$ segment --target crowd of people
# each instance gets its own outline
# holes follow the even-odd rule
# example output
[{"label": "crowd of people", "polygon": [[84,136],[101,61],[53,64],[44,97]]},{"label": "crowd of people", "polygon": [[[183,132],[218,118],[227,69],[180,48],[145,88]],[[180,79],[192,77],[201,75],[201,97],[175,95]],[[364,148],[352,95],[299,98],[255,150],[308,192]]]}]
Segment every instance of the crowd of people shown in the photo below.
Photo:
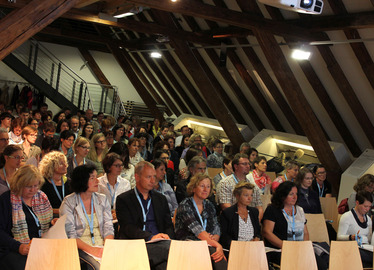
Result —
[{"label": "crowd of people", "polygon": [[[158,119],[144,123],[137,116],[129,119],[125,116],[113,117],[98,113],[95,121],[92,110],[80,111],[74,116],[67,107],[53,116],[46,103],[31,113],[19,104],[15,111],[2,112],[0,118],[0,269],[24,269],[31,240],[42,236],[63,215],[67,216],[65,228],[68,238],[76,239],[81,261],[87,269],[99,269],[100,265],[96,258],[101,258],[105,239],[184,240],[205,240],[209,245],[213,269],[226,269],[231,240],[246,241],[264,240],[266,246],[274,249],[266,254],[270,265],[280,264],[282,241],[301,241],[309,239],[306,223],[305,213],[322,213],[319,197],[332,197],[331,186],[326,178],[326,170],[323,165],[316,165],[312,171],[294,161],[287,162],[284,172],[273,181],[267,174],[267,159],[247,143],[242,143],[239,154],[229,155],[223,154],[224,144],[219,138],[205,138],[187,126],[180,127],[180,134],[175,131],[172,123],[161,123]],[[349,200],[349,211],[343,215],[337,232],[327,223],[330,239],[357,241],[359,245],[370,244],[372,235],[371,210],[373,203],[374,175],[365,175],[359,179]],[[166,269],[170,241],[152,241],[146,244],[151,269]],[[373,253],[360,248],[362,260],[365,266],[373,263]],[[328,260],[316,253],[317,269],[328,269]],[[272,194],[271,205],[262,205],[262,194]],[[207,168],[222,168],[221,172],[211,178],[207,172]]]}]

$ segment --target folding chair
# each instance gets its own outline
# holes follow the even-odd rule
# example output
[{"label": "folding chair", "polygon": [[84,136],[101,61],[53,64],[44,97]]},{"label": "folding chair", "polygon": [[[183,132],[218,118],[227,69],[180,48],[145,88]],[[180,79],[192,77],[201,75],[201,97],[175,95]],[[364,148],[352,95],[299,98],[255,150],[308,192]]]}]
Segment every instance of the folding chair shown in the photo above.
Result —
[{"label": "folding chair", "polygon": [[307,227],[309,234],[309,240],[313,242],[324,242],[329,243],[329,237],[326,225],[325,218],[323,214],[305,214],[305,216],[307,220]]},{"label": "folding chair", "polygon": [[352,269],[356,270],[363,269],[363,267],[357,243],[356,241],[331,241],[330,253],[329,268],[331,270],[352,270]]},{"label": "folding chair", "polygon": [[240,241],[231,241],[230,251],[228,265],[228,270],[245,270],[249,269],[262,270],[268,270],[268,265],[265,250],[264,243],[261,241],[252,241],[248,242]]},{"label": "folding chair", "polygon": [[311,241],[283,241],[282,251],[281,258],[281,270],[297,270],[304,269],[313,270],[317,270],[317,265],[313,248]]}]

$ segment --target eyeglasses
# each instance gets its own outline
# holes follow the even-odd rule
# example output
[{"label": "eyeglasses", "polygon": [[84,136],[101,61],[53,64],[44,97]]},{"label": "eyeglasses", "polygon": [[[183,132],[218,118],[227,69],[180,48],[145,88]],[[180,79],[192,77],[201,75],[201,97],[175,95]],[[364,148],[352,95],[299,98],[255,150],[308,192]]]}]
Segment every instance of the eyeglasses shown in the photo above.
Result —
[{"label": "eyeglasses", "polygon": [[18,160],[22,160],[25,158],[22,156],[8,156],[9,158]]},{"label": "eyeglasses", "polygon": [[116,167],[117,168],[121,168],[125,166],[122,164],[114,164],[112,166]]},{"label": "eyeglasses", "polygon": [[84,149],[85,150],[89,150],[92,148],[88,146],[86,146],[80,145],[82,146],[78,146]]},{"label": "eyeglasses", "polygon": [[106,140],[101,140],[103,141],[98,141],[95,143],[100,143],[101,144],[106,143]]},{"label": "eyeglasses", "polygon": [[246,166],[250,166],[250,163],[237,163],[240,165]]},{"label": "eyeglasses", "polygon": [[322,175],[326,174],[326,171],[322,172],[318,172],[317,175]]},{"label": "eyeglasses", "polygon": [[5,141],[9,141],[9,138],[1,138],[0,141],[5,142]]}]

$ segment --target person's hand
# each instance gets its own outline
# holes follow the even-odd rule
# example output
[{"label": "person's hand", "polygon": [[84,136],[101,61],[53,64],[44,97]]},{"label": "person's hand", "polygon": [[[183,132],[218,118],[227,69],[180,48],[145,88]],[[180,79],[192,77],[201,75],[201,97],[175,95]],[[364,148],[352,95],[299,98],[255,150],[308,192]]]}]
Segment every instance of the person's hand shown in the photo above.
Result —
[{"label": "person's hand", "polygon": [[260,238],[256,237],[255,237],[250,241],[260,241]]},{"label": "person's hand", "polygon": [[219,243],[218,246],[216,248],[216,252],[211,255],[212,259],[216,262],[218,262],[222,260],[223,259],[227,260],[225,259],[227,258],[225,258],[222,246]]},{"label": "person's hand", "polygon": [[103,253],[103,248],[97,247],[91,247],[90,251],[88,252],[91,254],[96,257],[101,258]]},{"label": "person's hand", "polygon": [[21,244],[19,248],[19,253],[22,255],[28,255],[30,247],[30,245],[28,244]]},{"label": "person's hand", "polygon": [[55,226],[56,221],[57,223],[58,218],[54,218],[51,222],[52,227],[54,224]]},{"label": "person's hand", "polygon": [[151,240],[158,239],[163,239],[170,240],[170,237],[166,234],[161,233],[154,235],[151,239]]},{"label": "person's hand", "polygon": [[209,237],[210,239],[218,242],[219,241],[219,237],[220,236],[216,235],[209,234]]},{"label": "person's hand", "polygon": [[112,210],[112,216],[113,220],[116,220],[117,219],[116,215],[116,211],[114,210]]}]

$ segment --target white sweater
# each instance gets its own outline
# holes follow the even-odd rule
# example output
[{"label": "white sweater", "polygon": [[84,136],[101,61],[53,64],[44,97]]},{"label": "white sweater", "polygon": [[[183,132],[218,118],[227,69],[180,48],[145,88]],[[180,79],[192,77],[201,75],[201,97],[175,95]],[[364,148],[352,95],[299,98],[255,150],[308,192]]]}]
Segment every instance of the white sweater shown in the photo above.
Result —
[{"label": "white sweater", "polygon": [[359,225],[356,221],[352,212],[353,211],[349,211],[345,213],[344,213],[341,218],[339,223],[339,227],[338,231],[337,240],[346,241],[348,241],[350,235],[355,235],[360,230],[359,234],[362,238],[362,244],[370,244],[372,235],[372,223],[371,218],[366,215],[365,214],[367,221],[367,228],[363,228],[359,226]]}]

